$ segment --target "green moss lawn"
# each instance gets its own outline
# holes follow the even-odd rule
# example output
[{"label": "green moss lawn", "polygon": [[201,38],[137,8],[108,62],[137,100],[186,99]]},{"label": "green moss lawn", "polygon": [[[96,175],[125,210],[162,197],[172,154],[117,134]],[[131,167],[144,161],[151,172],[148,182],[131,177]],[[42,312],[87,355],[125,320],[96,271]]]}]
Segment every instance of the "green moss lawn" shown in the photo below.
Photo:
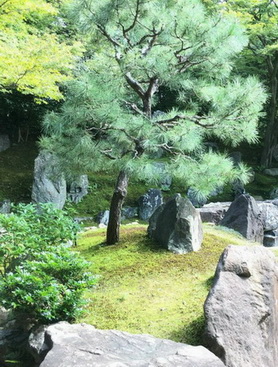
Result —
[{"label": "green moss lawn", "polygon": [[117,245],[108,247],[103,244],[105,237],[105,230],[94,230],[84,233],[79,239],[77,249],[84,257],[92,263],[91,271],[99,275],[99,281],[97,287],[87,292],[86,297],[89,301],[84,316],[77,321],[91,324],[101,329],[117,329],[134,333],[147,333],[159,337],[192,344],[200,344],[204,324],[203,311],[203,304],[208,293],[219,257],[225,247],[230,244],[243,245],[249,243],[244,239],[234,232],[206,225],[204,239],[201,250],[183,255],[177,255],[157,248],[146,235],[146,225],[122,225],[121,234],[121,242]]}]

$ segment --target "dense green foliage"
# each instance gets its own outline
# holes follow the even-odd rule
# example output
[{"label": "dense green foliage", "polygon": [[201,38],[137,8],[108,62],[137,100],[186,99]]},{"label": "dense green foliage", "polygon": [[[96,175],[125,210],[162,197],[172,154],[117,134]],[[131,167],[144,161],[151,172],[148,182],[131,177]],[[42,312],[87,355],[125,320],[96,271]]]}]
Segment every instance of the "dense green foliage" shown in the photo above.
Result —
[{"label": "dense green foliage", "polygon": [[86,270],[89,264],[68,248],[66,241],[75,239],[77,228],[71,217],[67,216],[64,212],[54,208],[49,204],[42,204],[39,209],[34,204],[25,205],[21,204],[16,207],[10,215],[0,215],[0,225],[1,229],[0,240],[0,267],[1,271],[0,286],[0,304],[6,308],[12,310],[19,318],[23,314],[35,322],[46,323],[63,320],[72,320],[79,314],[83,302],[81,298],[84,289],[93,284],[94,279]]},{"label": "dense green foliage", "polygon": [[234,14],[246,28],[249,38],[248,46],[244,51],[240,60],[240,68],[242,74],[252,73],[259,76],[264,82],[269,93],[269,97],[265,108],[266,112],[265,126],[261,139],[264,145],[261,160],[261,164],[268,167],[272,165],[274,152],[278,142],[278,121],[277,117],[278,105],[278,14],[278,5],[276,0],[237,0],[221,2],[220,7],[226,12]]},{"label": "dense green foliage", "polygon": [[[226,156],[205,151],[204,142],[216,138],[233,145],[245,140],[251,142],[256,140],[256,127],[260,110],[265,97],[262,86],[252,77],[245,79],[230,77],[234,59],[247,42],[242,29],[235,21],[216,14],[208,15],[199,0],[170,2],[110,1],[99,3],[82,0],[74,2],[75,20],[88,37],[94,42],[93,54],[83,66],[78,77],[68,85],[67,98],[60,113],[47,115],[44,131],[52,137],[43,140],[42,145],[58,154],[64,167],[70,162],[70,169],[83,170],[89,169],[98,170],[106,166],[112,165],[147,180],[155,178],[152,162],[157,151],[162,150],[167,158],[166,168],[187,186],[192,186],[208,195],[214,187],[241,176],[246,182],[246,170],[236,170]],[[156,111],[160,87],[166,87],[176,93],[175,109]]]},{"label": "dense green foliage", "polygon": [[40,99],[45,98],[60,99],[62,95],[57,84],[67,80],[72,68],[74,60],[74,55],[80,46],[68,44],[58,37],[59,27],[58,11],[61,6],[58,1],[33,0],[0,0],[0,28],[1,32],[0,47],[1,58],[0,65],[0,92],[8,92],[12,90],[17,90],[24,94],[30,94],[35,96]]}]

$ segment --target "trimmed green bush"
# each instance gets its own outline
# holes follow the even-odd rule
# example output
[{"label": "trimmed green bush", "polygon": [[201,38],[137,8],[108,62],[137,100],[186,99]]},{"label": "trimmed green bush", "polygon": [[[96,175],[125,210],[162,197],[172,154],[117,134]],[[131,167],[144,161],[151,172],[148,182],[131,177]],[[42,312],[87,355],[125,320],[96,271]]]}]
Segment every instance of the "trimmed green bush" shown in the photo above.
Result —
[{"label": "trimmed green bush", "polygon": [[74,320],[82,309],[82,294],[85,289],[95,283],[96,278],[87,272],[89,263],[84,260],[75,252],[71,252],[66,241],[75,239],[77,226],[69,215],[49,204],[42,204],[39,209],[33,204],[14,206],[13,214],[7,215],[0,215],[0,226],[4,231],[0,236],[0,265],[1,269],[0,288],[0,305],[12,310],[18,316],[24,314],[35,322],[44,323],[55,322],[63,320],[70,321]]}]

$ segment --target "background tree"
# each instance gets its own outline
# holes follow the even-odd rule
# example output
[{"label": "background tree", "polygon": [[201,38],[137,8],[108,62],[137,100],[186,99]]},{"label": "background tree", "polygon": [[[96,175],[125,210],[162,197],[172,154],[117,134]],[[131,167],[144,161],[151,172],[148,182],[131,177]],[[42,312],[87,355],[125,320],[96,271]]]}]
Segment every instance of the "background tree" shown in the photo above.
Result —
[{"label": "background tree", "polygon": [[[31,110],[32,119],[38,120],[34,114],[34,103],[48,102],[52,100],[62,100],[62,93],[59,86],[71,77],[73,67],[77,56],[81,51],[81,44],[72,37],[65,38],[63,33],[66,25],[62,16],[63,5],[66,1],[24,0],[0,0],[0,83],[1,117],[3,121],[2,132],[14,125],[19,129],[31,124],[24,123],[24,116],[30,114],[25,111]],[[15,115],[23,115],[19,125]],[[38,111],[39,116],[42,111]]]},{"label": "background tree", "polygon": [[[118,242],[121,205],[127,191],[128,175],[135,174],[145,180],[155,179],[153,156],[160,148],[166,154],[168,171],[186,187],[191,186],[206,196],[217,186],[239,177],[246,182],[246,171],[241,167],[235,169],[227,156],[205,151],[203,143],[214,136],[225,143],[236,145],[243,140],[251,142],[256,140],[256,127],[259,112],[265,99],[265,95],[261,86],[254,78],[230,78],[234,58],[247,43],[243,30],[236,22],[216,13],[209,15],[199,0],[177,1],[112,0],[102,3],[80,0],[74,4],[73,13],[76,21],[86,35],[90,34],[96,51],[89,61],[85,63],[78,79],[69,84],[67,99],[59,114],[50,114],[45,121],[46,132],[51,136],[42,140],[42,146],[55,152],[61,157],[61,164],[65,166],[70,162],[70,169],[91,168],[98,170],[110,165],[120,170],[111,204],[107,236],[107,244]],[[176,94],[175,109],[160,111],[156,108],[161,88],[166,88]]]},{"label": "background tree", "polygon": [[261,159],[261,164],[267,167],[271,166],[273,161],[273,154],[278,142],[278,3],[274,0],[235,0],[229,1],[221,2],[221,7],[238,17],[245,26],[249,36],[249,43],[242,56],[240,69],[244,73],[248,70],[260,76],[264,80],[268,90],[269,96],[266,107],[267,113],[263,141],[264,144]]}]

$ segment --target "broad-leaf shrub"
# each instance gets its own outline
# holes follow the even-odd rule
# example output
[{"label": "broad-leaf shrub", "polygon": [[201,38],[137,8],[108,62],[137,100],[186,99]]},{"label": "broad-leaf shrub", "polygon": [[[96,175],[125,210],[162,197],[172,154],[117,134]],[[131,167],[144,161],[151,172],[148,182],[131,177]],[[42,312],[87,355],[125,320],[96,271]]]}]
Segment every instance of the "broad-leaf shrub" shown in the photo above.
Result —
[{"label": "broad-leaf shrub", "polygon": [[13,310],[16,315],[23,314],[37,322],[46,323],[64,320],[73,321],[82,309],[82,294],[85,289],[95,283],[95,278],[88,271],[89,263],[79,257],[77,253],[70,250],[66,242],[75,237],[77,229],[76,225],[68,215],[48,204],[42,204],[39,211],[35,205],[31,204],[26,205],[22,204],[14,208],[13,213],[9,215],[0,215],[0,227],[3,231],[0,235],[0,265],[1,269],[0,286],[0,305]]}]

